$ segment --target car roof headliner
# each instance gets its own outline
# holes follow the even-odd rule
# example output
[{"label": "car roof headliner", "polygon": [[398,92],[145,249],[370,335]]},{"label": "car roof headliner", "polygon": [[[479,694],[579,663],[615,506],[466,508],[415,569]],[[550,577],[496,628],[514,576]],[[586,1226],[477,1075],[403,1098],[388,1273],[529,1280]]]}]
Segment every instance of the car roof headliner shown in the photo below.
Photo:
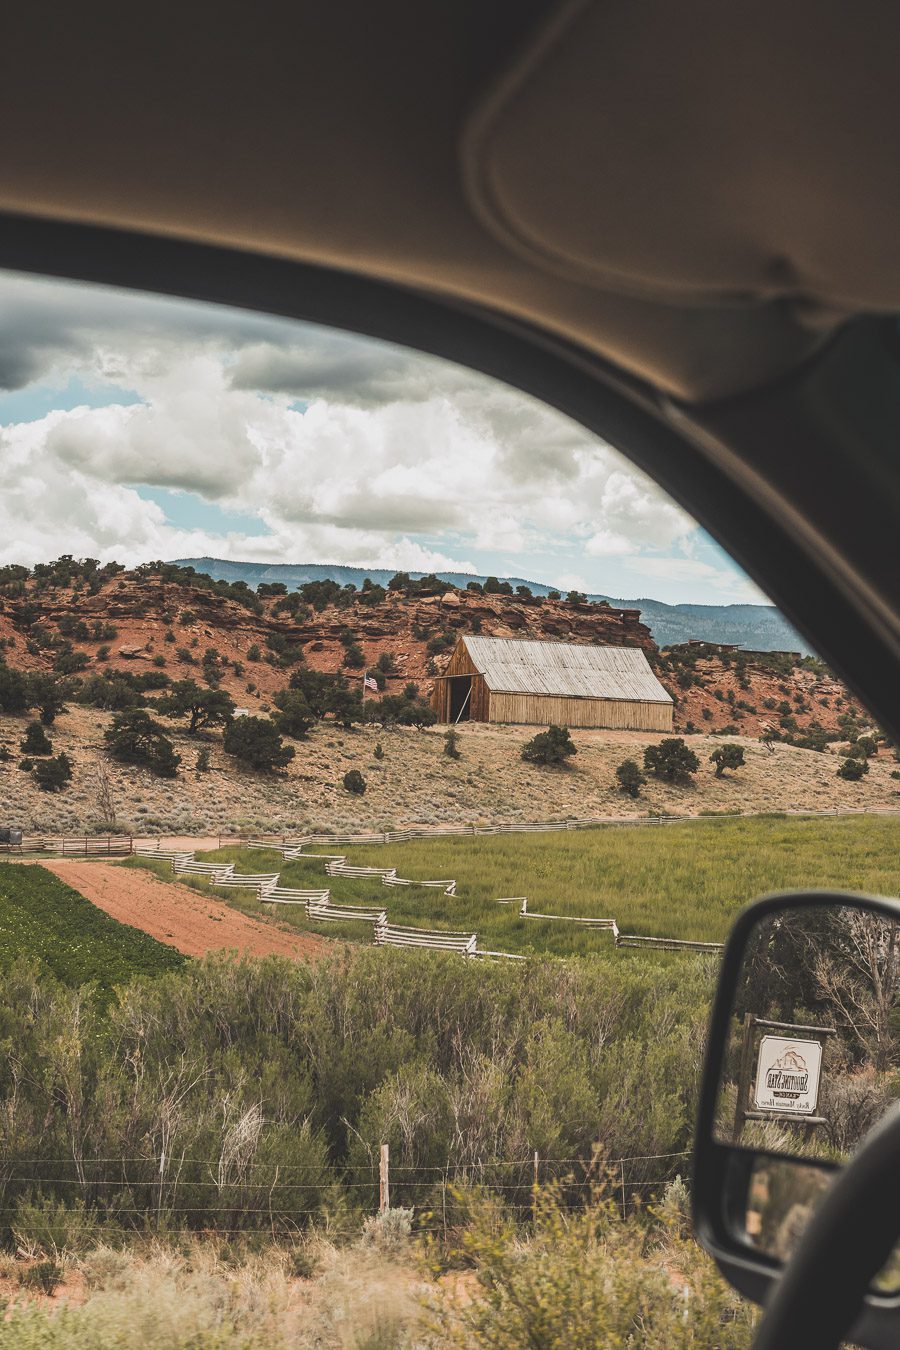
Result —
[{"label": "car roof headliner", "polygon": [[750,10],[709,0],[551,5],[542,0],[465,0],[429,5],[411,0],[250,6],[196,1],[190,5],[53,7],[19,5],[4,16],[0,87],[0,211],[131,229],[344,269],[531,321],[670,394],[694,403],[752,390],[797,367],[850,316],[900,309],[900,272],[893,237],[900,198],[900,173],[891,139],[900,12],[893,6],[762,0]]}]

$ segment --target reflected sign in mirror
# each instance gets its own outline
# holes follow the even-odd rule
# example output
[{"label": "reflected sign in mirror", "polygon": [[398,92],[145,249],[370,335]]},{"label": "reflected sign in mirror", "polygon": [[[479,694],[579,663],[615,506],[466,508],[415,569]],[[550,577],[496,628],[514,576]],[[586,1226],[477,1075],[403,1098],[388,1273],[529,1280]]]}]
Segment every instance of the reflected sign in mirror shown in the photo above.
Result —
[{"label": "reflected sign in mirror", "polygon": [[897,1011],[900,923],[888,913],[824,901],[764,914],[748,934],[733,995],[727,1047],[721,1068],[714,1135],[717,1140],[751,1149],[839,1163],[845,1160],[898,1095],[900,1087],[894,1076],[900,1028]]},{"label": "reflected sign in mirror", "polygon": [[759,1047],[753,1104],[757,1111],[812,1117],[817,1104],[822,1055],[822,1040],[805,1040],[799,1036],[792,1037],[763,1035]]}]

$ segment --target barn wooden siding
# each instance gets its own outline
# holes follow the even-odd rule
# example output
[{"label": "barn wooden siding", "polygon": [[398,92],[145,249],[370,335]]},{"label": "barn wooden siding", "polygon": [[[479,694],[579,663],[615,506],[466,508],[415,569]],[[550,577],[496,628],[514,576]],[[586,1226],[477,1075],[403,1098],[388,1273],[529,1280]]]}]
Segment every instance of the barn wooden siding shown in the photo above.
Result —
[{"label": "barn wooden siding", "polygon": [[470,654],[465,639],[460,639],[454,648],[447,666],[441,678],[447,678],[460,675],[472,675],[480,673]]},{"label": "barn wooden siding", "polygon": [[546,726],[552,724],[576,727],[626,730],[669,731],[673,730],[673,710],[671,704],[640,701],[542,696],[497,692],[490,692],[487,720],[491,722]]}]

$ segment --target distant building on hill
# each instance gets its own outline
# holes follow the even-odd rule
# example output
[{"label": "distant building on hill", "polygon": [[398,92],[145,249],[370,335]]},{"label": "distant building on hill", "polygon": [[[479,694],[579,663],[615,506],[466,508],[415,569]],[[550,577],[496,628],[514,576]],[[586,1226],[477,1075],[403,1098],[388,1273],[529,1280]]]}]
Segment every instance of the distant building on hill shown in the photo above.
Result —
[{"label": "distant building on hill", "polygon": [[708,648],[717,652],[730,652],[740,650],[740,644],[736,644],[717,642],[710,642],[703,639],[689,638],[687,643],[679,644],[672,644],[673,650],[683,646],[694,647],[700,646]]},{"label": "distant building on hill", "polygon": [[634,647],[592,646],[575,643],[468,636],[459,639],[445,672],[436,679],[431,701],[441,723],[454,723],[465,720],[503,723],[657,731],[673,730],[673,700],[655,676],[642,649]]},{"label": "distant building on hill", "polygon": [[666,650],[673,651],[695,648],[701,648],[710,653],[720,654],[737,652],[746,657],[753,658],[781,657],[790,659],[793,663],[798,663],[802,658],[801,652],[796,650],[758,649],[745,648],[740,644],[734,644],[708,641],[703,639],[691,638],[686,642],[673,644],[669,644]]}]

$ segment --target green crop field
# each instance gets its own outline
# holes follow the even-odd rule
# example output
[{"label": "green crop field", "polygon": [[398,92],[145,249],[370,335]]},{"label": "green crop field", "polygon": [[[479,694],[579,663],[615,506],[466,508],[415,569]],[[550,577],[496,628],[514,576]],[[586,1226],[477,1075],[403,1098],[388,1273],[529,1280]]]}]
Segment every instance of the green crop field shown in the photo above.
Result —
[{"label": "green crop field", "polygon": [[50,872],[40,866],[0,863],[0,970],[5,970],[17,957],[26,956],[40,960],[60,981],[73,986],[94,982],[105,991],[137,974],[155,974],[183,965],[185,957],[138,930],[115,921]]},{"label": "green crop field", "polygon": [[[613,827],[532,835],[420,840],[395,845],[337,848],[352,864],[396,867],[400,876],[423,879],[456,878],[456,896],[428,889],[384,887],[378,879],[326,878],[324,860],[283,861],[277,852],[228,847],[201,856],[234,861],[239,872],[279,871],[282,885],[308,888],[329,886],[334,902],[383,904],[394,923],[477,931],[481,947],[518,952],[585,953],[612,949],[611,934],[570,924],[518,916],[518,906],[496,904],[499,897],[527,896],[530,911],[614,918],[623,932],[701,940],[723,940],[739,907],[767,891],[805,887],[830,887],[892,895],[900,895],[900,819],[875,815],[822,819],[807,818],[703,819],[662,826]],[[301,907],[277,907],[278,919],[335,936],[370,940],[372,926],[309,924]],[[251,912],[263,912],[252,894],[230,891],[221,896]],[[168,864],[151,863],[163,876],[173,877]]]}]

